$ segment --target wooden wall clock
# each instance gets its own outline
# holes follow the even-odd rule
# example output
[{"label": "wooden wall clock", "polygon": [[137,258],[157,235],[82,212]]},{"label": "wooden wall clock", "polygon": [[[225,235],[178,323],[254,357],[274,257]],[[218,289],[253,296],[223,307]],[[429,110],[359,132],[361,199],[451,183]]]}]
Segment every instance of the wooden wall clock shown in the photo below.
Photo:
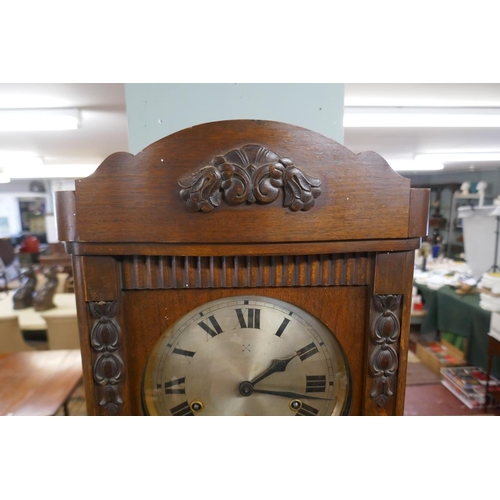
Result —
[{"label": "wooden wall clock", "polygon": [[398,175],[377,153],[354,154],[336,142],[314,132],[291,125],[267,121],[237,120],[203,124],[158,140],[138,154],[116,153],[107,158],[92,176],[77,181],[75,191],[56,192],[57,230],[73,260],[88,415],[168,415],[179,416],[246,415],[319,416],[330,415],[403,415],[414,254],[427,230],[429,191],[410,188],[410,181]]}]

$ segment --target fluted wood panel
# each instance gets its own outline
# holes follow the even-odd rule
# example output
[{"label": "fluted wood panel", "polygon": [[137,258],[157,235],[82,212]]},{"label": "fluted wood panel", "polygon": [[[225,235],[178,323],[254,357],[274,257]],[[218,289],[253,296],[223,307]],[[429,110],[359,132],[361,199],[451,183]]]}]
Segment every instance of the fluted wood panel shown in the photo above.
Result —
[{"label": "fluted wood panel", "polygon": [[139,256],[125,257],[122,263],[122,281],[124,290],[153,289],[216,288],[236,287],[234,288],[251,287],[313,286],[365,285],[370,283],[371,272],[374,259],[365,253],[346,254],[263,256],[214,257]]}]

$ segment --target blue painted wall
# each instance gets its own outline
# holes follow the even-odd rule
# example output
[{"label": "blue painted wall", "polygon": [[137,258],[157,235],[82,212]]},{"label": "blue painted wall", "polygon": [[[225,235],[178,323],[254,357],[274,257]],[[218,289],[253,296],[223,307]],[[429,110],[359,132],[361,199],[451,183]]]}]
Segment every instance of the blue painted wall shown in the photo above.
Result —
[{"label": "blue painted wall", "polygon": [[150,144],[177,131],[202,123],[232,119],[259,119],[285,122],[316,131],[343,144],[343,127],[344,83],[324,84],[265,83],[249,84],[239,84],[226,83],[204,84],[130,83],[125,85],[126,101],[129,129],[129,147],[131,153],[136,154]]}]

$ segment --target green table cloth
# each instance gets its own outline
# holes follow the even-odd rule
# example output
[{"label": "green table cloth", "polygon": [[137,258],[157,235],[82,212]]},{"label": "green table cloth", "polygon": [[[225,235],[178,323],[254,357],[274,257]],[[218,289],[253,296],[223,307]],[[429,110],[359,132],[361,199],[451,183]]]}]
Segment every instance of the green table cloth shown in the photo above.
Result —
[{"label": "green table cloth", "polygon": [[[467,354],[467,361],[472,365],[486,369],[487,365],[488,332],[490,328],[491,312],[482,309],[479,305],[480,298],[479,293],[464,295],[457,294],[455,288],[446,285],[437,290],[433,290],[424,285],[415,283],[424,303],[424,309],[428,312],[421,325],[421,332],[426,333],[437,331],[443,334],[448,332],[456,336],[466,338],[468,342]],[[492,373],[500,378],[500,359],[493,358]]]}]

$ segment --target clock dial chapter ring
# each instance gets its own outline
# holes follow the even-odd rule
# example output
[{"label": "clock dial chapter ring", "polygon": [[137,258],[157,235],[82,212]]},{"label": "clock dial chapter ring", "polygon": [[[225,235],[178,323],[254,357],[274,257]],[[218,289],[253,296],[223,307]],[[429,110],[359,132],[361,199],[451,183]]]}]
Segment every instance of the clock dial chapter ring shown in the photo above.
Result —
[{"label": "clock dial chapter ring", "polygon": [[149,357],[146,367],[143,387],[146,412],[153,415],[321,415],[341,414],[350,389],[348,369],[343,353],[332,333],[318,320],[294,305],[275,299],[258,296],[242,296],[212,301],[194,310],[182,318],[160,337]]}]

